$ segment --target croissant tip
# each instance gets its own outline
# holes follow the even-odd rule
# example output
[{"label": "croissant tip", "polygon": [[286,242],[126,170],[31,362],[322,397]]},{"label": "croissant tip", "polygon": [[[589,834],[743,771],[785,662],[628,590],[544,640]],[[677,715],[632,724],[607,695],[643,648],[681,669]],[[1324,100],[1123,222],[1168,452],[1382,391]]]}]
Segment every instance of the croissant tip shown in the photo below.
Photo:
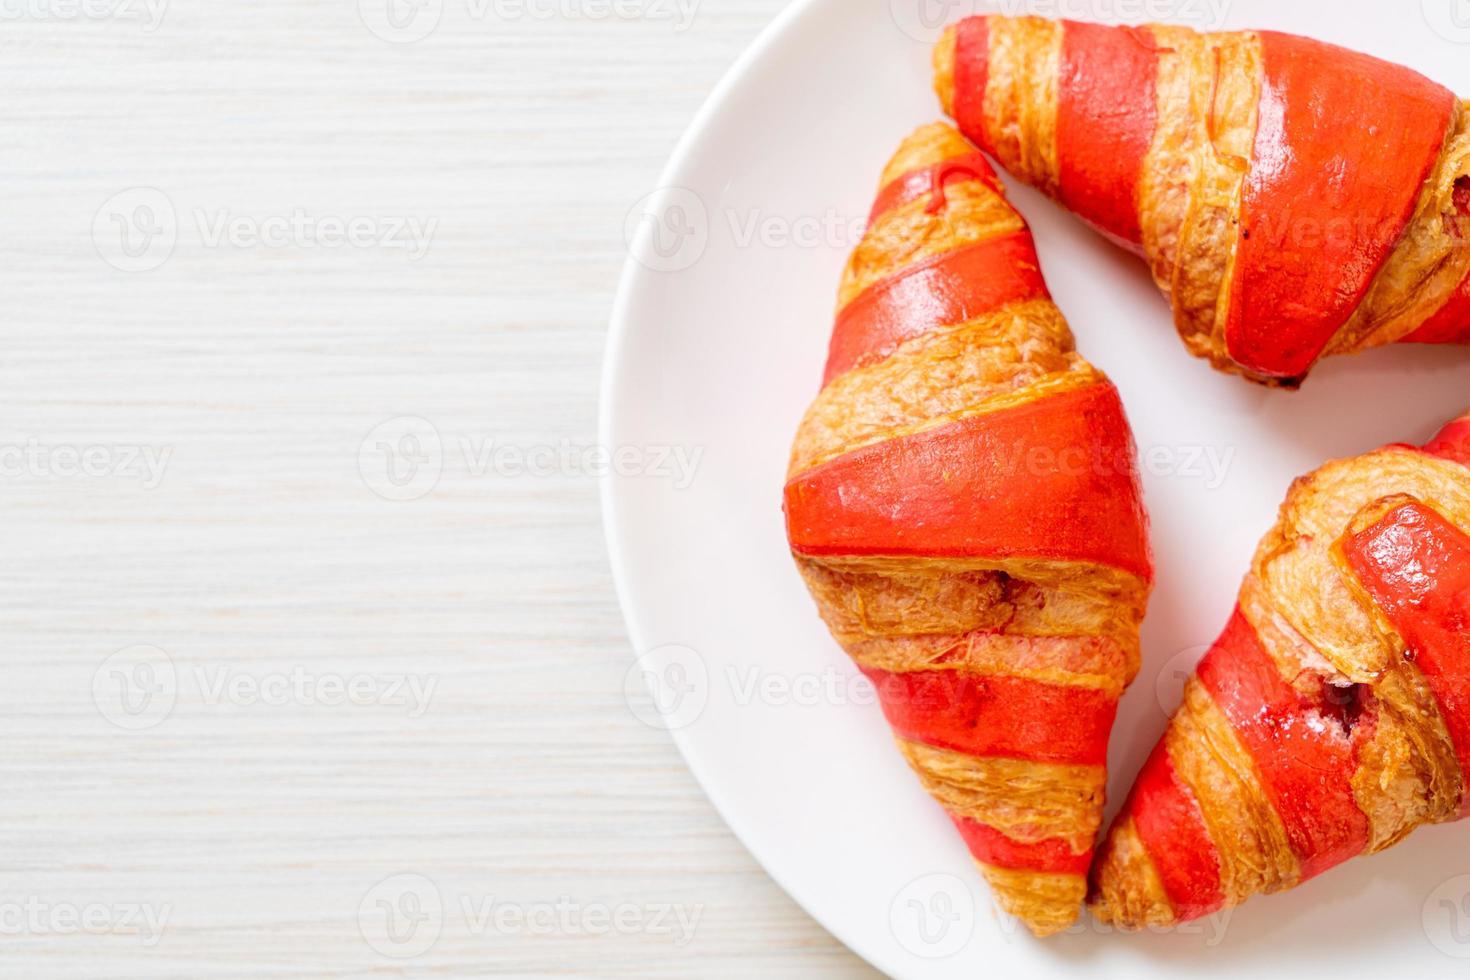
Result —
[{"label": "croissant tip", "polygon": [[1000,909],[1021,922],[1036,938],[1045,938],[1066,931],[1078,921],[1087,881],[1081,874],[1065,874],[1001,868],[979,863],[980,868]]}]

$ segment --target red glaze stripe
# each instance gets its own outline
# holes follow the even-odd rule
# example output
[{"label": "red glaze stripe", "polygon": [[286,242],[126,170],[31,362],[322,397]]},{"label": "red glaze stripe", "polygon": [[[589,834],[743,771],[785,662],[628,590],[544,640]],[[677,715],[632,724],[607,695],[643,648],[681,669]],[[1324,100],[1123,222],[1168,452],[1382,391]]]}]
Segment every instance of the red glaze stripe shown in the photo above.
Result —
[{"label": "red glaze stripe", "polygon": [[954,117],[962,133],[974,143],[987,150],[992,149],[986,136],[984,105],[988,79],[988,51],[989,41],[988,18],[984,16],[972,16],[959,22],[956,29],[954,73]]},{"label": "red glaze stripe", "polygon": [[955,182],[978,181],[1003,196],[1003,189],[993,169],[983,155],[978,152],[948,159],[936,164],[910,171],[892,181],[879,192],[869,216],[869,227],[885,214],[924,198],[937,197],[942,201],[942,189]]},{"label": "red glaze stripe", "polygon": [[1113,566],[1150,581],[1152,573],[1131,434],[1115,387],[1102,382],[860,448],[801,474],[786,484],[785,501],[788,536],[794,552],[815,556],[918,556],[1094,562]]},{"label": "red glaze stripe", "polygon": [[1142,254],[1137,198],[1147,156],[1156,128],[1158,50],[1130,33],[1131,29],[1064,20],[1059,83],[1056,132],[1061,202],[1120,244]]},{"label": "red glaze stripe", "polygon": [[1264,77],[1252,163],[1244,194],[1239,245],[1226,328],[1227,349],[1235,361],[1260,375],[1291,379],[1302,377],[1360,303],[1412,215],[1421,187],[1440,153],[1457,99],[1452,92],[1405,68],[1314,40],[1262,31]]},{"label": "red glaze stripe", "polygon": [[1464,278],[1456,291],[1442,308],[1413,333],[1404,338],[1404,342],[1432,344],[1470,343],[1470,273]]},{"label": "red glaze stripe", "polygon": [[1052,873],[1085,875],[1090,865],[1092,854],[1090,849],[1080,854],[1074,853],[1069,842],[1059,838],[1046,839],[1035,843],[1024,843],[1013,840],[997,829],[970,819],[950,814],[951,818],[975,860],[994,867]]},{"label": "red glaze stripe", "polygon": [[1467,777],[1461,813],[1470,816],[1470,536],[1432,509],[1417,501],[1395,508],[1367,530],[1344,540],[1344,554],[1356,577],[1408,645],[1407,656],[1417,665],[1433,692],[1450,735],[1462,773]]},{"label": "red glaze stripe", "polygon": [[970,755],[1078,765],[1105,765],[1107,744],[1116,711],[1117,698],[1096,689],[1044,683],[1029,679],[951,669],[925,670],[896,673],[864,668],[863,672],[874,685],[888,721],[898,735],[911,741]]},{"label": "red glaze stripe", "polygon": [[[1376,707],[1352,702],[1345,707],[1328,702],[1328,690],[1318,699],[1307,699],[1281,677],[1275,663],[1261,646],[1255,630],[1237,609],[1224,633],[1198,666],[1197,674],[1255,762],[1264,789],[1283,822],[1290,844],[1301,865],[1301,877],[1304,881],[1361,852],[1368,840],[1369,822],[1356,803],[1350,780],[1357,769],[1356,746],[1371,734]],[[1345,703],[1364,689],[1353,688],[1338,697]]]},{"label": "red glaze stripe", "polygon": [[1159,873],[1167,896],[1177,918],[1186,921],[1214,912],[1223,906],[1225,897],[1222,889],[1219,852],[1208,832],[1197,801],[1191,790],[1179,779],[1165,742],[1160,740],[1137,778],[1123,811],[1124,815],[1132,817],[1137,834]]},{"label": "red glaze stripe", "polygon": [[1450,423],[1432,440],[1423,449],[1428,453],[1470,466],[1470,416],[1466,416]]},{"label": "red glaze stripe", "polygon": [[1025,230],[939,255],[910,267],[869,287],[840,312],[831,335],[824,385],[848,371],[881,360],[906,341],[943,327],[964,323],[1018,301],[1049,298],[1030,231]]}]

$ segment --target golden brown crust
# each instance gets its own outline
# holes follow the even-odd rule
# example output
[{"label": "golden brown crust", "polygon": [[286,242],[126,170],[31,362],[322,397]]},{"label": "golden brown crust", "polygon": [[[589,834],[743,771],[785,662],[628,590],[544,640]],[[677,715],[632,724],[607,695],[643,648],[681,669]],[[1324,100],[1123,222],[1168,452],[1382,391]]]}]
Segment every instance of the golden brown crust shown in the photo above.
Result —
[{"label": "golden brown crust", "polygon": [[1352,783],[1358,806],[1370,819],[1370,839],[1366,849],[1370,854],[1396,844],[1421,824],[1449,821],[1457,815],[1463,779],[1450,737],[1431,691],[1419,671],[1406,662],[1390,672],[1373,688],[1379,706],[1374,735],[1359,752],[1359,768]]},{"label": "golden brown crust", "polygon": [[907,343],[878,364],[845,373],[823,389],[804,418],[794,443],[789,473],[791,477],[859,447],[948,424],[973,415],[998,410],[1054,392],[1074,390],[1097,382],[1102,376],[1071,349],[1071,336],[1058,310],[1048,299],[1017,303],[953,328],[929,333]]},{"label": "golden brown crust", "polygon": [[[1090,563],[1025,559],[961,559],[890,556],[797,557],[797,565],[831,633],[863,668],[890,672],[957,671],[1119,694],[1138,670],[1138,632],[1149,584],[1120,569]],[[1104,377],[1076,353],[1066,322],[1049,299],[1016,301],[983,316],[911,339],[875,363],[849,370],[828,383],[804,418],[793,447],[789,471],[792,478],[853,450],[956,421],[1098,384]],[[931,794],[953,814],[980,822],[1022,846],[1060,837],[1080,856],[1090,848],[1100,822],[1105,776],[1102,765],[1065,765],[999,757],[979,757],[901,739],[899,746]],[[878,281],[932,256],[1021,231],[1025,225],[1000,192],[977,179],[945,184],[944,205],[931,213],[928,200],[915,201],[879,216],[850,259],[839,294],[839,309]],[[1086,887],[1084,875],[1029,872],[981,865],[1000,905],[1042,936],[1074,922]],[[950,126],[935,126],[918,130],[897,152],[883,173],[882,186],[921,167],[975,152]]]},{"label": "golden brown crust", "polygon": [[[1189,210],[1189,194],[1196,175],[1195,150],[1201,134],[1188,111],[1193,94],[1193,58],[1185,55],[1159,58],[1158,67],[1155,132],[1145,159],[1138,200],[1143,250],[1157,284],[1167,293],[1171,288],[1178,259],[1180,233]],[[1200,44],[1194,31],[1157,25],[1146,28],[1154,45],[1162,51],[1188,52]]]},{"label": "golden brown crust", "polygon": [[[1390,447],[1355,458],[1331,462],[1292,484],[1276,524],[1263,539],[1241,588],[1238,607],[1282,679],[1306,698],[1320,697],[1324,686],[1368,685],[1374,706],[1373,721],[1356,748],[1350,782],[1353,802],[1367,819],[1367,854],[1392,846],[1419,826],[1458,818],[1465,779],[1437,700],[1398,635],[1346,566],[1339,543],[1406,499],[1426,504],[1470,533],[1470,471],[1460,464],[1407,447]],[[1210,839],[1218,850],[1225,905],[1237,904],[1253,895],[1292,887],[1300,878],[1299,863],[1252,758],[1202,683],[1192,677],[1164,739],[1175,773],[1196,800]],[[1094,911],[1130,929],[1167,920],[1172,910],[1130,821],[1116,825],[1094,871]]]},{"label": "golden brown crust", "polygon": [[1462,465],[1411,449],[1391,447],[1351,459],[1332,462],[1293,484],[1281,509],[1278,523],[1264,538],[1252,563],[1254,572],[1272,609],[1340,674],[1353,683],[1375,683],[1397,660],[1395,648],[1380,633],[1364,601],[1338,572],[1331,548],[1361,509],[1384,497],[1406,493],[1442,511],[1457,525],[1470,528],[1470,485]]},{"label": "golden brown crust", "polygon": [[1094,864],[1092,893],[1088,897],[1089,909],[1099,921],[1129,930],[1171,926],[1176,919],[1156,867],[1139,839],[1132,819],[1125,817],[1112,828]]},{"label": "golden brown crust", "polygon": [[1008,676],[1050,684],[1098,690],[1114,698],[1121,697],[1131,668],[1127,651],[1109,639],[1083,634],[1060,634],[1049,636],[1004,632],[1012,624],[1004,623],[995,633],[983,632],[889,638],[877,643],[860,640],[845,645],[855,661],[865,668],[895,673],[929,669],[962,669],[989,676]]},{"label": "golden brown crust", "polygon": [[1470,249],[1463,247],[1470,227],[1455,203],[1456,185],[1470,173],[1470,113],[1463,102],[1456,109],[1443,152],[1419,196],[1411,222],[1374,281],[1363,302],[1348,323],[1333,337],[1324,354],[1352,353],[1402,340],[1435,314],[1470,272]]},{"label": "golden brown crust", "polygon": [[989,71],[985,98],[986,142],[1002,165],[1021,180],[1053,196],[1060,185],[1056,135],[1059,69],[1063,35],[1061,22],[1039,17],[992,18],[989,33]]},{"label": "golden brown crust", "polygon": [[[1163,62],[1177,62],[1169,71],[1186,73],[1188,102],[1168,101],[1158,129],[1172,133],[1187,131],[1187,138],[1176,147],[1155,143],[1153,150],[1167,170],[1183,170],[1182,162],[1169,157],[1188,154],[1192,176],[1181,223],[1177,228],[1146,228],[1145,241],[1170,241],[1173,264],[1169,288],[1181,337],[1193,353],[1217,359],[1224,353],[1223,325],[1229,298],[1229,284],[1239,240],[1239,213],[1255,129],[1262,68],[1259,37],[1253,33],[1201,35],[1175,31],[1170,38],[1175,53],[1162,55]],[[1141,209],[1156,219],[1174,220],[1175,210],[1144,203]],[[1149,256],[1154,268],[1164,267],[1163,256]]]},{"label": "golden brown crust", "polygon": [[[1123,611],[1141,611],[1149,594],[1146,584],[1121,571],[1092,564],[1022,560],[959,563],[945,560],[905,558],[834,559],[798,556],[798,566],[834,638],[862,665],[891,670],[900,664],[930,662],[965,651],[964,661],[974,666],[1007,660],[1009,673],[1050,670],[1065,662],[1076,686],[1109,688],[1130,684],[1139,666],[1137,619]],[[1015,637],[1066,641],[1072,650],[1051,649],[1040,644],[1016,645]],[[988,647],[995,635],[1008,638],[1007,644]]]},{"label": "golden brown crust", "polygon": [[1087,878],[1079,874],[1046,873],[998,867],[976,862],[1003,911],[1022,920],[1039,939],[1065,931],[1076,921],[1078,909],[1086,896]]},{"label": "golden brown crust", "polygon": [[957,29],[955,25],[948,25],[933,49],[932,60],[934,86],[935,92],[940,101],[943,112],[950,117],[954,117],[954,78]]},{"label": "golden brown crust", "polygon": [[1184,702],[1166,734],[1166,743],[1178,777],[1193,793],[1210,836],[1219,851],[1222,889],[1229,903],[1241,901],[1252,894],[1279,890],[1295,884],[1300,873],[1283,825],[1261,785],[1255,764],[1230,724],[1196,678],[1186,682]]},{"label": "golden brown crust", "polygon": [[953,127],[944,123],[936,122],[919,127],[905,140],[885,166],[879,181],[879,189],[885,187],[900,177],[938,161],[963,157],[975,152],[974,147]]},{"label": "golden brown crust", "polygon": [[931,795],[953,814],[983,823],[1019,842],[1032,843],[1054,838],[1067,839],[1077,855],[1090,849],[1102,815],[1107,770],[1100,766],[1062,765],[992,757],[976,757],[899,738],[896,743]]},{"label": "golden brown crust", "polygon": [[[1144,29],[1158,52],[1154,132],[1137,195],[1142,247],[1155,279],[1172,301],[1177,329],[1189,350],[1220,368],[1265,384],[1292,387],[1301,379],[1258,376],[1234,361],[1225,339],[1244,187],[1253,154],[1264,71],[1261,37],[1253,31],[1204,34],[1185,28],[1148,24]],[[1443,307],[1470,271],[1470,220],[1463,211],[1470,161],[1470,104],[1458,105],[1441,156],[1419,196],[1413,218],[1374,277],[1360,306],[1326,346],[1324,355],[1351,353],[1404,339]],[[988,73],[984,107],[984,135],[1004,168],[1053,197],[1058,195],[1057,116],[1061,22],[1033,17],[989,17]],[[934,50],[934,87],[946,112],[954,115],[956,35],[950,28]]]},{"label": "golden brown crust", "polygon": [[881,217],[868,230],[849,258],[839,290],[838,306],[846,306],[866,288],[902,269],[936,255],[1019,231],[1024,227],[1023,220],[1005,200],[980,181],[953,183],[946,188],[946,196],[956,205],[930,212],[928,200],[916,200]]}]

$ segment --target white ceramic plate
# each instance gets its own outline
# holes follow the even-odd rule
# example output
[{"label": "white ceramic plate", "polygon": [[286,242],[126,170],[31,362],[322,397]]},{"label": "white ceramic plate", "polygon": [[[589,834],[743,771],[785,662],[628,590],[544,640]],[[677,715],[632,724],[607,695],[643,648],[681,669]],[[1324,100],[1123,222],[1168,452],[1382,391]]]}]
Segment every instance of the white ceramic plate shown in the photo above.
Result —
[{"label": "white ceramic plate", "polygon": [[[998,916],[958,837],[901,762],[871,695],[823,628],[786,552],[780,503],[789,442],[821,374],[838,274],[868,208],[883,163],[909,129],[939,116],[928,78],[929,41],[938,33],[917,0],[804,0],[787,11],[736,65],[692,125],[655,193],[628,216],[635,244],[613,318],[603,393],[602,441],[626,454],[604,486],[605,518],[614,570],[639,663],[629,674],[630,692],[650,678],[664,701],[650,722],[671,727],[692,769],[732,828],[775,878],[830,931],[882,970],[899,977],[1152,976],[1188,969],[1194,976],[1463,976],[1470,957],[1470,826],[1423,829],[1401,847],[1173,935],[1118,936],[1089,921],[1043,944]],[[1470,352],[1408,347],[1325,363],[1299,394],[1267,391],[1215,373],[1182,351],[1165,305],[1140,266],[1032,192],[1012,186],[1013,198],[1034,226],[1049,283],[1088,357],[1110,373],[1123,393],[1143,455],[1159,583],[1144,632],[1144,669],[1124,699],[1113,741],[1110,796],[1116,803],[1162,728],[1189,667],[1224,624],[1249,557],[1292,479],[1325,460],[1393,441],[1421,440],[1470,403]],[[1465,1],[1230,0],[1220,25],[1212,21],[1223,0],[1060,0],[1023,5],[1032,12],[1112,21],[1135,12],[1199,26],[1264,27],[1306,33],[1410,64],[1463,92],[1470,92],[1470,4]],[[926,11],[951,20],[975,5],[949,1]],[[698,464],[690,481],[673,451]],[[631,694],[634,709],[650,715],[647,697]]]}]

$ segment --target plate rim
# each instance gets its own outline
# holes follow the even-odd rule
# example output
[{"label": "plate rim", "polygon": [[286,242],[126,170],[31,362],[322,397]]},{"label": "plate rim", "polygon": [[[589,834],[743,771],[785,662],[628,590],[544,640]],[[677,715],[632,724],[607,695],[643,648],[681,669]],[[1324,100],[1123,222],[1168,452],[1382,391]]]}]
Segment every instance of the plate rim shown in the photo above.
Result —
[{"label": "plate rim", "polygon": [[[750,42],[727,69],[686,126],[659,175],[651,201],[654,209],[667,197],[702,137],[741,83],[787,28],[826,0],[791,0]],[[712,785],[685,730],[676,727],[666,729],[691,775],[720,818],[763,872],[808,916],[849,951],[883,974],[895,977],[896,964],[884,964],[874,950],[867,949],[821,913],[752,845],[750,836]],[[631,330],[632,294],[640,277],[654,273],[637,262],[640,247],[653,230],[645,222],[630,243],[617,285],[599,380],[597,436],[600,446],[613,444],[614,391],[625,364],[626,340]],[[618,605],[636,660],[651,644],[634,608],[622,536],[616,517],[617,474],[610,469],[599,477],[599,505],[605,546]]]},{"label": "plate rim", "polygon": [[[719,749],[678,727],[658,726],[669,732],[688,771],[725,824],[759,867],[805,914],[860,959],[890,977],[912,975],[915,964],[884,943],[885,929],[859,929],[808,887],[799,867],[788,866],[769,838],[760,847],[753,843],[767,836],[738,794],[720,787],[722,768],[712,759]],[[694,160],[744,86],[757,80],[788,32],[799,29],[803,21],[844,7],[838,0],[791,0],[739,53],[698,108],[676,142],[654,188],[634,206],[656,211],[669,205],[684,183]],[[630,240],[613,301],[599,382],[597,435],[601,446],[610,447],[627,414],[618,415],[630,390],[625,381],[635,366],[629,355],[638,325],[632,318],[665,273],[638,262],[655,230],[644,221]],[[658,644],[675,638],[653,638],[648,624],[657,618],[657,603],[647,600],[658,591],[634,582],[635,523],[626,516],[634,485],[606,467],[598,480],[600,512],[613,585],[634,657],[629,668]],[[1314,453],[1293,476],[1311,470],[1328,458],[1353,455],[1371,446],[1366,436],[1354,450]],[[1264,404],[1231,394],[1232,405],[1249,415],[1269,414]],[[1349,0],[1349,6],[1338,10],[1341,17],[1357,17],[1367,0]],[[1336,40],[1358,50],[1375,50],[1362,42]],[[1273,493],[1270,508],[1274,514],[1280,498]],[[1231,380],[1232,392],[1248,390]],[[1385,442],[1403,438],[1396,430]],[[1292,30],[1288,22],[1277,29]]]}]

